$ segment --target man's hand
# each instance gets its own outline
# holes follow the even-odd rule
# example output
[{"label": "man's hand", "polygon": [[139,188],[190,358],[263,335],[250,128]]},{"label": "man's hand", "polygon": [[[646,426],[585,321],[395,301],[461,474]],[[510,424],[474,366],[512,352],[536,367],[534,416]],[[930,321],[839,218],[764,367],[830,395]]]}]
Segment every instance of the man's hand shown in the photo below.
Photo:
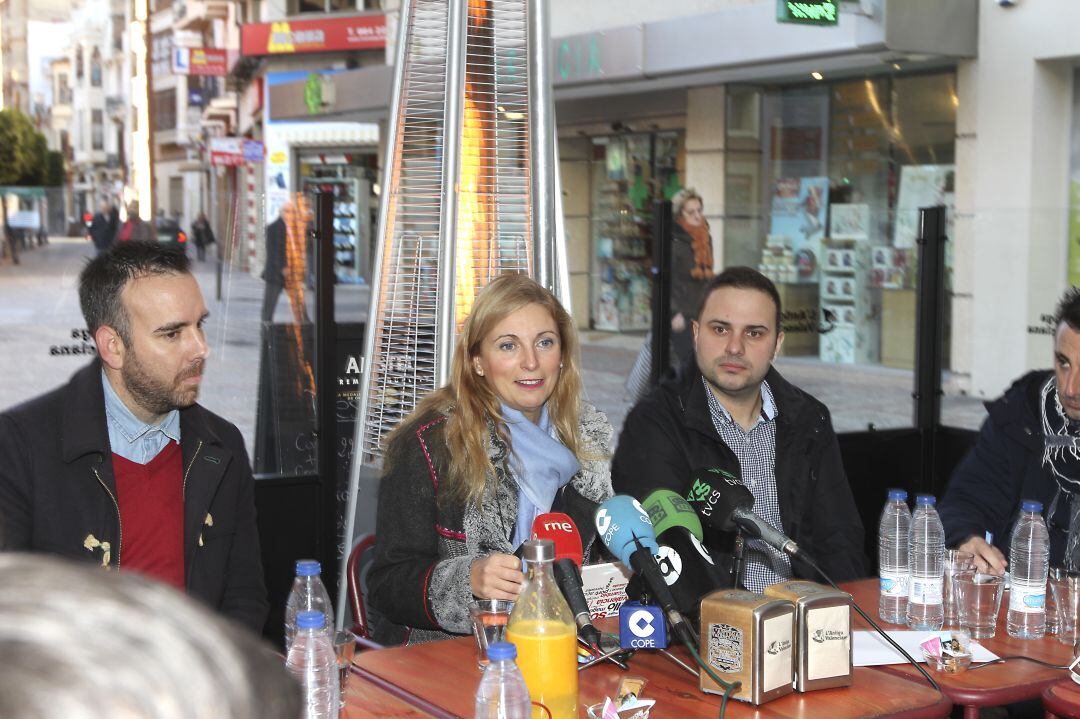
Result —
[{"label": "man's hand", "polygon": [[1000,550],[986,542],[983,538],[972,535],[957,548],[961,551],[973,553],[977,572],[993,574],[1000,576],[1004,574],[1007,562]]},{"label": "man's hand", "polygon": [[496,553],[474,561],[470,570],[470,585],[472,593],[477,597],[483,599],[493,599],[516,600],[521,590],[525,577],[521,569],[521,560],[511,555]]}]

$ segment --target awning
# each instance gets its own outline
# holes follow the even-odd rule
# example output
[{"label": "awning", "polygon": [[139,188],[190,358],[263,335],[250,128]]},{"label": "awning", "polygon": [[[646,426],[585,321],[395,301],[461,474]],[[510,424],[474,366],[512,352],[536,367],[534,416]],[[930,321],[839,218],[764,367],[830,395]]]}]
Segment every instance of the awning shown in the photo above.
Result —
[{"label": "awning", "polygon": [[275,142],[283,142],[293,147],[314,146],[335,146],[376,145],[379,140],[378,124],[373,123],[312,122],[308,123],[271,123],[267,131],[267,136],[273,136]]}]

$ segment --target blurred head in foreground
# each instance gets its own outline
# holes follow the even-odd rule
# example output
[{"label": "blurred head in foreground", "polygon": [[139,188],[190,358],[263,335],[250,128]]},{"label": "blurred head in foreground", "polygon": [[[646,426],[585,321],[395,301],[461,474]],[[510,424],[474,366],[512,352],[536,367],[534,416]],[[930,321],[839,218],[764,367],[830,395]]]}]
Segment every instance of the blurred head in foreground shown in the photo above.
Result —
[{"label": "blurred head in foreground", "polygon": [[0,561],[0,713],[6,719],[127,719],[229,719],[296,718],[302,712],[298,687],[286,673],[281,658],[255,636],[167,586],[132,575],[107,572],[39,554],[2,553]]}]

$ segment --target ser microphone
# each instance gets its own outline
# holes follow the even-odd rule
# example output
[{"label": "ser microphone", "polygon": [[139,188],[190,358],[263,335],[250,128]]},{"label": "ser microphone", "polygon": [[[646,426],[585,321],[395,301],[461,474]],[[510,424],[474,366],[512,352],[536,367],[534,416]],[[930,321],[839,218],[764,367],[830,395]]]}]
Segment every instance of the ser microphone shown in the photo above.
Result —
[{"label": "ser microphone", "polygon": [[691,475],[692,483],[686,499],[700,516],[705,525],[726,531],[741,529],[751,536],[760,539],[770,546],[793,557],[807,561],[807,557],[794,541],[773,527],[752,511],[754,496],[737,476],[727,470],[713,469],[696,469]]},{"label": "ser microphone", "polygon": [[638,501],[627,495],[615,495],[601,504],[596,513],[595,524],[599,537],[606,547],[625,565],[633,569],[644,581],[650,593],[658,603],[682,641],[696,648],[697,639],[692,629],[680,611],[657,563],[655,556],[659,551],[654,529],[648,515]]},{"label": "ser microphone", "polygon": [[592,623],[588,605],[583,593],[582,582],[579,569],[583,559],[583,554],[581,538],[576,526],[569,515],[558,512],[549,512],[536,516],[532,529],[533,538],[553,540],[555,546],[555,560],[553,566],[553,572],[557,583],[572,612],[580,634],[591,646],[599,648],[602,634]]},{"label": "ser microphone", "polygon": [[658,531],[657,540],[660,546],[656,558],[664,579],[671,589],[676,604],[682,613],[694,620],[699,615],[701,599],[712,591],[731,586],[730,577],[717,566],[708,550],[701,542],[702,525],[700,519],[686,500],[671,490],[662,489],[653,491],[642,503]]}]

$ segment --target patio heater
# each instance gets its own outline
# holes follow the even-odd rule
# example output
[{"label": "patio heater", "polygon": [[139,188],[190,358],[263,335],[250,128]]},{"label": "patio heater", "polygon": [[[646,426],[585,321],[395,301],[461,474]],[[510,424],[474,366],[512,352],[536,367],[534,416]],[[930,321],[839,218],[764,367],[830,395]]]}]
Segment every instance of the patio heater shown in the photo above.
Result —
[{"label": "patio heater", "polygon": [[385,435],[410,413],[426,393],[446,383],[456,334],[469,312],[476,295],[492,278],[504,273],[527,273],[569,304],[552,100],[547,67],[547,2],[543,0],[402,0],[397,38],[395,71],[382,184],[377,248],[366,331],[363,373],[346,507],[336,619],[339,629],[344,620],[347,557],[354,541],[356,506],[361,467],[379,463]]}]

